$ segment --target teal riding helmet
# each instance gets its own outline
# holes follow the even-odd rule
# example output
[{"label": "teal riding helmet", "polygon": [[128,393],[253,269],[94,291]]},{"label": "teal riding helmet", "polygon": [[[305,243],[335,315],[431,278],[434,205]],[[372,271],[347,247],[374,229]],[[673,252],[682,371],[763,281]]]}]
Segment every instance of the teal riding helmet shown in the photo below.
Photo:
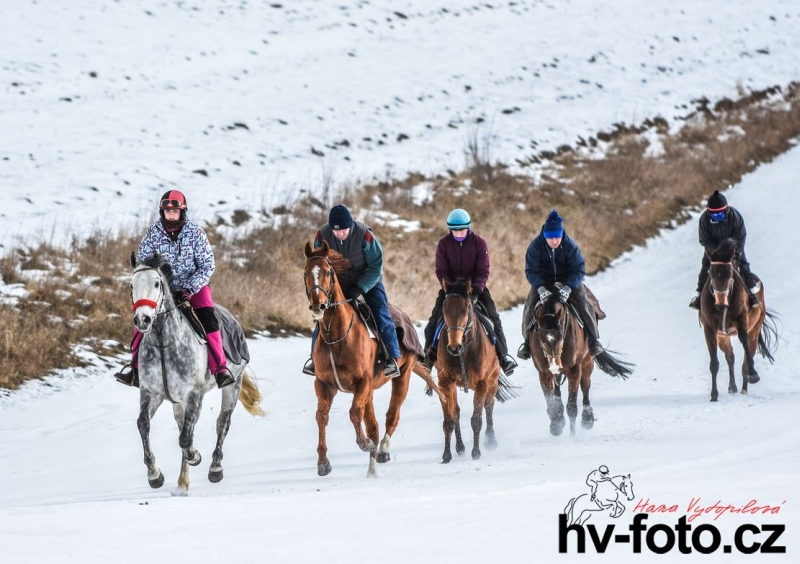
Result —
[{"label": "teal riding helmet", "polygon": [[471,219],[469,213],[463,209],[457,208],[450,212],[447,218],[447,227],[451,230],[457,230],[466,229],[471,226]]}]

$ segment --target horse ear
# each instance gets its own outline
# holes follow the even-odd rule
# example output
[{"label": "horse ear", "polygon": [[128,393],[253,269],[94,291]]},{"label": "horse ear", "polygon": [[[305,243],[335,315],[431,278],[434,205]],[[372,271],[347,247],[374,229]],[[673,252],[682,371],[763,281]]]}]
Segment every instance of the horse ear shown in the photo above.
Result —
[{"label": "horse ear", "polygon": [[136,255],[134,251],[132,251],[130,257],[131,268],[136,268],[137,264],[137,262]]},{"label": "horse ear", "polygon": [[304,249],[304,254],[306,258],[310,257],[312,252],[312,248],[310,242],[306,242]]}]

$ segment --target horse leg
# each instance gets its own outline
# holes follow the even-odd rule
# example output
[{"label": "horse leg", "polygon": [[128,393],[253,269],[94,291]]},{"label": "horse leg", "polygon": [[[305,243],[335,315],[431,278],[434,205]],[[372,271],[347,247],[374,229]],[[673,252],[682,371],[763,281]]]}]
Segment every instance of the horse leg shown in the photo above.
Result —
[{"label": "horse leg", "polygon": [[[738,336],[744,350],[745,359],[743,360],[742,375],[743,381],[741,394],[747,395],[749,376],[750,374],[754,374],[758,377],[754,364],[754,358],[750,350],[748,337],[746,323],[742,323],[738,330]],[[731,381],[733,381],[733,367],[731,367]]]},{"label": "horse leg", "polygon": [[193,445],[193,440],[194,428],[199,417],[202,404],[202,394],[192,390],[187,396],[186,405],[181,409],[173,411],[180,429],[179,440],[179,445],[182,450],[182,462],[178,482],[177,495],[186,495],[189,488],[189,465],[193,466],[199,464],[201,460],[200,454],[196,450]]},{"label": "horse leg", "polygon": [[413,361],[409,361],[403,366],[402,370],[403,374],[399,377],[392,379],[392,391],[390,401],[385,420],[385,434],[379,445],[377,456],[377,463],[384,463],[390,461],[390,453],[391,437],[396,429],[399,422],[401,407],[407,395],[410,381],[410,375],[413,368]]},{"label": "horse leg", "polygon": [[217,439],[214,451],[212,457],[212,462],[209,468],[208,477],[209,481],[213,483],[217,483],[223,479],[223,470],[221,462],[223,458],[223,444],[229,430],[231,421],[231,417],[237,402],[239,396],[242,380],[240,379],[233,385],[224,387],[221,391],[222,398],[220,412],[216,424]]},{"label": "horse leg", "polygon": [[566,408],[570,426],[570,436],[574,438],[576,436],[575,429],[575,425],[578,411],[577,404],[577,398],[579,383],[581,378],[580,371],[580,367],[571,369],[568,376],[568,398]]},{"label": "horse leg", "polygon": [[365,406],[371,401],[373,392],[371,379],[372,375],[366,375],[358,380],[349,413],[350,420],[354,427],[356,435],[356,442],[360,449],[365,452],[371,452],[376,446],[377,439],[374,443],[364,432],[363,425]]},{"label": "horse leg", "polygon": [[333,399],[337,392],[337,389],[322,382],[318,379],[315,379],[314,386],[318,401],[316,413],[316,420],[318,427],[318,461],[317,468],[319,476],[324,476],[330,473],[332,468],[327,456],[326,429],[329,419],[329,413]]},{"label": "horse leg", "polygon": [[[763,323],[763,319],[751,328],[748,334],[748,347],[751,357],[755,358],[757,350],[759,336]],[[747,379],[750,384],[754,384],[760,381],[760,377],[754,366],[746,376]],[[744,374],[745,366],[744,362],[742,369]],[[762,305],[763,303],[763,297],[762,299]]]},{"label": "horse leg", "polygon": [[718,338],[718,347],[722,350],[728,367],[729,379],[728,392],[732,394],[736,393],[738,390],[736,385],[734,372],[735,364],[735,355],[732,344],[728,336]]},{"label": "horse leg", "polygon": [[144,462],[147,468],[148,482],[152,488],[160,488],[164,482],[164,478],[163,474],[157,466],[155,457],[151,449],[149,436],[150,432],[150,421],[163,400],[163,398],[155,399],[151,393],[141,388],[140,395],[140,413],[136,423],[139,430],[142,442],[144,454]]},{"label": "horse leg", "polygon": [[710,359],[709,368],[711,375],[712,386],[710,402],[718,402],[717,376],[719,368],[719,363],[717,355],[717,329],[708,325],[703,325],[704,334]]},{"label": "horse leg", "polygon": [[[176,402],[173,406],[173,413],[178,429],[179,434],[183,428],[185,416],[185,411],[182,405]],[[199,452],[192,445],[189,450],[189,457],[184,455],[184,459],[189,465],[194,466],[198,465],[201,461],[202,458]]]},{"label": "horse leg", "polygon": [[364,406],[364,420],[367,436],[372,447],[369,452],[369,465],[367,477],[377,477],[376,467],[377,449],[379,430],[377,419],[375,415],[374,404],[372,400],[372,395]]},{"label": "horse leg", "polygon": [[560,436],[566,423],[564,416],[563,404],[561,400],[560,389],[556,383],[553,374],[548,371],[539,373],[541,387],[546,400],[547,412],[550,419],[550,431],[553,436]]},{"label": "horse leg", "polygon": [[589,393],[591,385],[591,376],[593,368],[593,361],[592,357],[587,355],[582,364],[580,384],[583,400],[582,419],[581,423],[583,428],[587,430],[592,428],[595,420],[590,402],[590,398]]},{"label": "horse leg", "polygon": [[473,432],[473,448],[471,454],[473,460],[477,460],[481,458],[480,445],[480,432],[482,428],[482,416],[485,403],[487,387],[485,380],[479,380],[475,386],[473,404],[473,413],[471,417],[471,425]]},{"label": "horse leg", "polygon": [[457,390],[454,382],[447,378],[439,378],[439,385],[440,390],[446,399],[446,403],[442,403],[443,416],[444,450],[442,458],[442,463],[447,464],[452,460],[452,456],[450,444],[453,431],[454,431],[458,416]]},{"label": "horse leg", "polygon": [[497,380],[496,382],[488,387],[485,399],[485,409],[487,426],[485,435],[486,441],[485,445],[488,450],[493,450],[497,447],[497,443],[493,423],[493,409],[495,405],[498,386]]}]

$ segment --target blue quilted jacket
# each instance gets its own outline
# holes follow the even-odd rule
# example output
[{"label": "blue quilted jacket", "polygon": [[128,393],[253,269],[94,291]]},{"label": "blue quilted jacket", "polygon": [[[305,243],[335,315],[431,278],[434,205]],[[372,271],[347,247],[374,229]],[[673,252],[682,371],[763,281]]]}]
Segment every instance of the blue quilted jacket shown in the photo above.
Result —
[{"label": "blue quilted jacket", "polygon": [[168,261],[172,268],[174,274],[172,286],[175,291],[185,290],[194,294],[209,283],[211,275],[215,272],[215,262],[213,251],[205,233],[198,225],[187,219],[177,241],[172,241],[160,222],[156,222],[150,226],[140,243],[138,253],[138,258],[140,262],[156,251]]}]

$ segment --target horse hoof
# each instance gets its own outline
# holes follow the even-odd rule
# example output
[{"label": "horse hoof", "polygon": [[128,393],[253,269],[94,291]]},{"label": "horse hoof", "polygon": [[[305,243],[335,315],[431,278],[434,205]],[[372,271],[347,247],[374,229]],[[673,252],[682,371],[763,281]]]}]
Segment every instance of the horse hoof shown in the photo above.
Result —
[{"label": "horse hoof", "polygon": [[452,454],[449,452],[447,452],[443,454],[442,460],[442,464],[449,464],[452,459]]},{"label": "horse hoof", "polygon": [[327,463],[322,464],[318,464],[318,475],[321,476],[325,476],[329,474],[331,472],[332,468],[330,464],[330,463],[325,462]]},{"label": "horse hoof", "polygon": [[592,429],[595,419],[593,415],[593,411],[584,410],[582,414],[582,419],[581,424],[583,428],[587,430]]},{"label": "horse hoof", "polygon": [[741,395],[748,395],[748,391],[744,389],[741,391]]},{"label": "horse hoof", "polygon": [[157,478],[153,479],[148,479],[149,484],[151,488],[156,489],[157,489],[163,486],[164,482],[164,477],[163,473],[159,470],[159,475]]},{"label": "horse hoof", "polygon": [[563,423],[551,423],[550,426],[550,431],[553,436],[559,436],[561,435],[563,431],[564,425]]},{"label": "horse hoof", "polygon": [[193,454],[195,455],[194,458],[187,458],[186,461],[189,466],[195,466],[199,465],[202,460],[202,458],[199,452],[195,451]]},{"label": "horse hoof", "polygon": [[178,487],[170,493],[174,497],[184,497],[188,496],[188,491],[185,487],[178,486]]},{"label": "horse hoof", "polygon": [[718,401],[717,397],[711,397],[710,402],[716,402]]},{"label": "horse hoof", "polygon": [[221,481],[223,478],[223,470],[221,469],[217,471],[209,470],[208,477],[209,481],[213,483],[217,483]]},{"label": "horse hoof", "polygon": [[481,456],[481,452],[478,450],[473,450],[471,454],[473,460],[479,460]]},{"label": "horse hoof", "polygon": [[388,452],[379,452],[376,457],[376,461],[379,463],[385,463],[390,461],[390,453]]},{"label": "horse hoof", "polygon": [[456,446],[456,452],[458,456],[463,456],[465,453],[465,446],[461,445],[460,447],[458,446]]},{"label": "horse hoof", "polygon": [[371,439],[365,440],[357,440],[357,444],[362,451],[367,452],[371,452],[375,449],[375,445]]},{"label": "horse hoof", "polygon": [[498,442],[494,436],[487,437],[487,438],[484,446],[489,450],[494,450],[498,446]]},{"label": "horse hoof", "polygon": [[729,387],[728,390],[729,394],[734,394],[738,392],[738,388],[734,386],[733,387]]},{"label": "horse hoof", "polygon": [[754,384],[759,382],[760,380],[760,376],[756,373],[750,373],[748,377],[748,383],[750,384]]}]

